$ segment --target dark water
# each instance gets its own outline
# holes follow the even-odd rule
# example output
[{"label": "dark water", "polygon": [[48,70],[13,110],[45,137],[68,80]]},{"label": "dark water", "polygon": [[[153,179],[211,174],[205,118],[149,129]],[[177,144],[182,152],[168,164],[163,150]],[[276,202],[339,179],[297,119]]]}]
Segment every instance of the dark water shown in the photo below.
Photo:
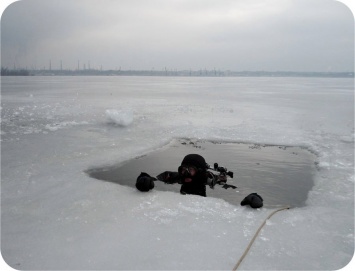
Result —
[{"label": "dark water", "polygon": [[[255,192],[262,196],[264,200],[264,207],[269,208],[287,205],[294,207],[300,207],[304,206],[309,192],[313,185],[313,176],[316,170],[315,163],[316,156],[304,148],[297,147],[251,144],[239,143],[225,143],[179,139],[158,150],[115,166],[96,168],[92,168],[86,171],[91,177],[101,180],[113,182],[123,185],[135,187],[136,179],[141,172],[146,172],[153,177],[164,171],[176,171],[184,156],[191,153],[201,154],[211,166],[216,162],[221,166],[227,167],[228,171],[234,171],[234,179],[229,178],[227,183],[235,185],[238,189],[225,189],[218,185],[212,190],[207,185],[207,196],[221,198],[235,205],[239,205],[243,198],[249,194]],[[174,191],[179,193],[180,185],[176,184],[172,185],[156,181],[154,189],[164,191]]]}]

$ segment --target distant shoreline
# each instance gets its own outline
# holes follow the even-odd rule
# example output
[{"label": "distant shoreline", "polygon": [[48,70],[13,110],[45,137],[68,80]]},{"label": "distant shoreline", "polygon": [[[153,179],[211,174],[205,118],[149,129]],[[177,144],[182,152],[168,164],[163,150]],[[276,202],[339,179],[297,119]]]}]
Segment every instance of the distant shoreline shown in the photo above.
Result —
[{"label": "distant shoreline", "polygon": [[3,68],[1,70],[1,76],[159,76],[182,77],[311,77],[334,78],[354,78],[354,72],[304,72],[282,71],[232,71],[228,70],[224,71],[216,70],[163,70],[160,71],[156,70],[96,70],[92,69],[80,70],[43,70],[11,69]]}]

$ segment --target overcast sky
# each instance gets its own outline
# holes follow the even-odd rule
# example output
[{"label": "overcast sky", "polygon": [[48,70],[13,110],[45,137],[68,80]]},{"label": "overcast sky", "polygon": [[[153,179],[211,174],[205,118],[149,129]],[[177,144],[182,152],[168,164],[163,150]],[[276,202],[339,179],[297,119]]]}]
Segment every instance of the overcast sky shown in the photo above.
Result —
[{"label": "overcast sky", "polygon": [[59,69],[61,60],[64,68],[76,69],[79,61],[81,70],[84,66],[94,68],[113,69],[160,70],[165,69],[212,69],[241,71],[245,70],[288,71],[354,71],[354,18],[349,8],[342,3],[332,0],[23,0],[11,4],[4,12],[1,19],[1,64],[5,67],[49,68],[50,60],[53,69]]}]

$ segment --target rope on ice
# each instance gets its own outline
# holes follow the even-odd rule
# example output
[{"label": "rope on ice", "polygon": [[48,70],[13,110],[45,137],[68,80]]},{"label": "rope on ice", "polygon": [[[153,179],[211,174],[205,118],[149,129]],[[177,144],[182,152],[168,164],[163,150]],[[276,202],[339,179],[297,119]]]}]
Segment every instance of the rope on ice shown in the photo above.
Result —
[{"label": "rope on ice", "polygon": [[266,223],[267,220],[271,218],[274,214],[278,212],[286,209],[290,209],[290,206],[286,206],[272,212],[263,222],[254,235],[254,236],[250,242],[248,246],[239,260],[233,269],[233,271],[237,270],[242,261],[245,257],[249,251],[256,238],[263,227]]}]

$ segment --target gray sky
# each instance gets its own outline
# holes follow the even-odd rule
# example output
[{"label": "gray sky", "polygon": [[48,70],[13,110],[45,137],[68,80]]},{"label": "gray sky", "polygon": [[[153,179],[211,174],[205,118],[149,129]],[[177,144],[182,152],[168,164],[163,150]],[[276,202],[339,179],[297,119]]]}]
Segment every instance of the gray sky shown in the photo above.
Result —
[{"label": "gray sky", "polygon": [[76,69],[79,61],[82,69],[84,64],[92,68],[115,69],[165,69],[213,69],[241,71],[245,70],[288,71],[354,71],[354,18],[349,8],[342,3],[332,0],[74,0],[23,0],[14,3],[5,10],[1,19],[1,65],[7,67],[48,68],[51,60],[52,69],[59,69],[61,60],[64,68]]}]

